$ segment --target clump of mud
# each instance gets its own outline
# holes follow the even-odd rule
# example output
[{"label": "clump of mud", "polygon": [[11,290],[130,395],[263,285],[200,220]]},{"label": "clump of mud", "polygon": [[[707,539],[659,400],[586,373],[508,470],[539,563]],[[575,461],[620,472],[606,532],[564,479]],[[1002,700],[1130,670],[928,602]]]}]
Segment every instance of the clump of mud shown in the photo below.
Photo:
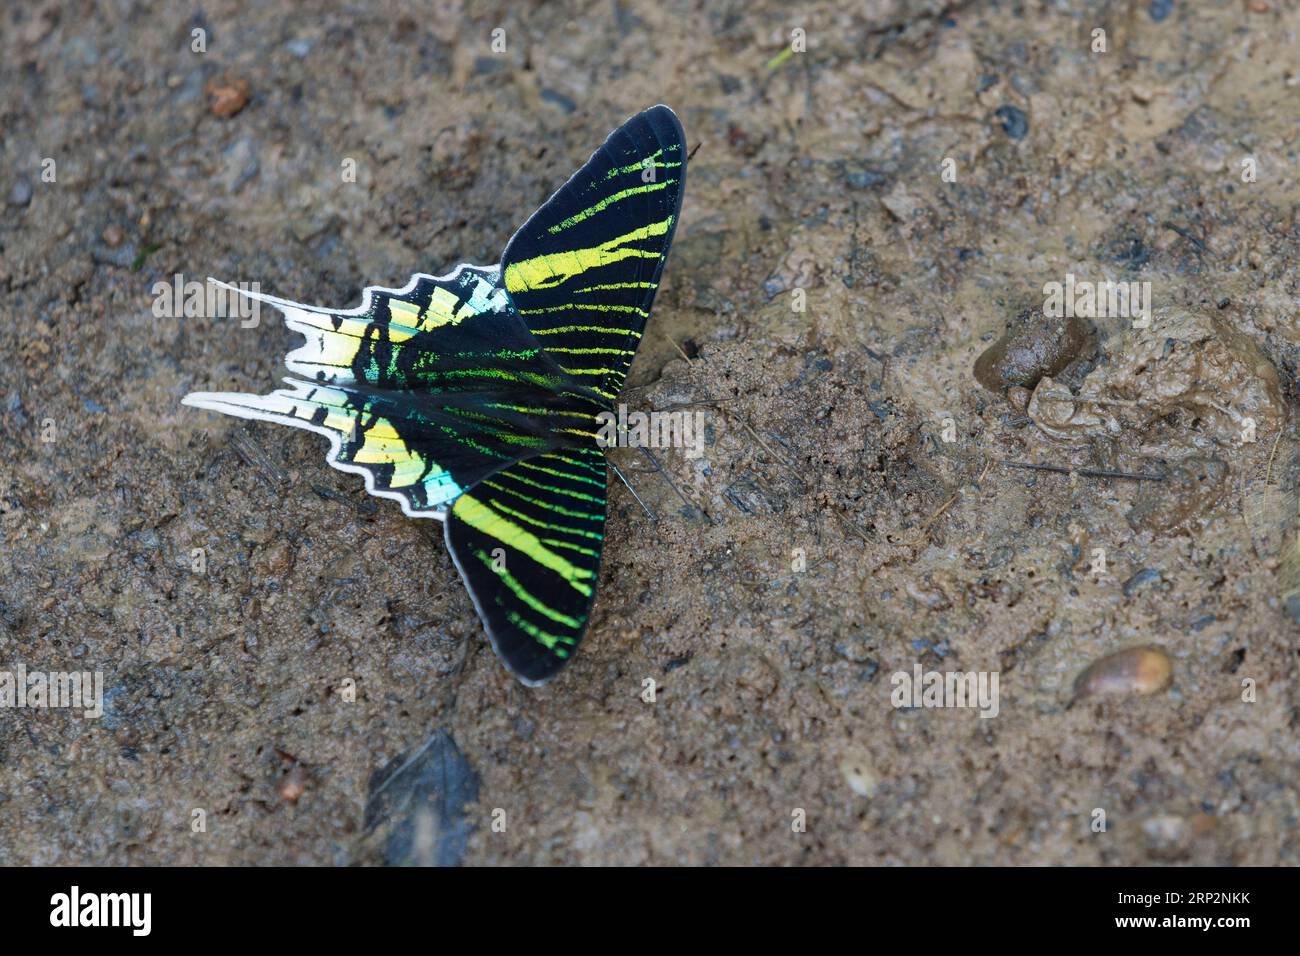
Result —
[{"label": "clump of mud", "polygon": [[974,369],[975,379],[988,390],[1001,391],[1012,387],[1033,388],[1045,376],[1057,377],[1062,385],[1082,380],[1091,368],[1097,349],[1097,332],[1091,321],[1081,317],[1048,317],[1040,310],[1024,310],[1009,322],[1003,335],[978,357]]},{"label": "clump of mud", "polygon": [[1176,463],[1164,473],[1162,482],[1146,482],[1125,519],[1134,529],[1166,534],[1199,520],[1206,520],[1225,493],[1229,467],[1221,459],[1190,456]]},{"label": "clump of mud", "polygon": [[1123,436],[1127,443],[1160,445],[1166,452],[1171,441],[1190,451],[1254,441],[1256,434],[1274,433],[1286,416],[1276,369],[1251,340],[1210,315],[1172,309],[1156,316],[1150,329],[1127,329],[1107,342],[1106,362],[1078,382],[1076,394],[1069,394],[1063,382],[1047,377],[1038,382],[1028,406],[1028,415],[1043,432],[1059,440],[1079,442],[1091,438]]}]

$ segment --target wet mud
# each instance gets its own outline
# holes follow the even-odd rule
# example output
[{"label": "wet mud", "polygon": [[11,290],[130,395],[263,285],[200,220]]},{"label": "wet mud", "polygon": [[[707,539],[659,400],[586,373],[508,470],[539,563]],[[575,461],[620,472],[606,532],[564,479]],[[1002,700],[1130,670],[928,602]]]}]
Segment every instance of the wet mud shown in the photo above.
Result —
[{"label": "wet mud", "polygon": [[[1297,723],[1296,400],[1300,242],[1294,4],[1060,5],[874,0],[859,4],[505,4],[71,3],[7,4],[0,29],[0,666],[103,674],[103,716],[56,708],[0,709],[0,863],[461,864],[1295,864],[1300,856]],[[615,484],[595,618],[575,662],[549,687],[524,688],[495,660],[434,522],[413,520],[325,463],[322,439],[182,408],[189,390],[270,391],[298,337],[277,320],[164,314],[155,288],[212,276],[304,302],[351,307],[364,287],[496,258],[513,231],[625,117],[660,100],[676,109],[695,151],[677,241],[624,399],[631,408],[703,410],[705,453],[612,451],[654,517]],[[984,387],[976,361],[1064,278],[1151,283],[1151,324],[1098,316]],[[998,674],[997,717],[967,707],[893,706],[895,676],[929,672]],[[1159,661],[1112,658],[1157,645]]]}]

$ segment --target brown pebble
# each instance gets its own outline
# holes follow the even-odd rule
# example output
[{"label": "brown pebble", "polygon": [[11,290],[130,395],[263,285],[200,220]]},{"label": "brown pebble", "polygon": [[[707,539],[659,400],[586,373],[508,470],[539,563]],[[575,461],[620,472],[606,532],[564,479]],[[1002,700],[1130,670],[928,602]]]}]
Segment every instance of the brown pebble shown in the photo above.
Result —
[{"label": "brown pebble", "polygon": [[1027,388],[1020,386],[1014,386],[1007,390],[1007,397],[1008,401],[1015,410],[1024,413],[1027,409],[1030,398],[1032,394]]},{"label": "brown pebble", "polygon": [[210,98],[210,112],[220,118],[229,118],[240,112],[248,102],[250,94],[250,85],[245,79],[222,77],[208,82],[205,91]]},{"label": "brown pebble", "polygon": [[280,779],[277,787],[279,794],[284,801],[291,804],[295,804],[305,791],[306,785],[305,775],[300,767],[295,767]]},{"label": "brown pebble", "polygon": [[122,243],[124,236],[122,229],[115,225],[109,225],[102,232],[101,237],[104,243],[110,248],[116,248]]},{"label": "brown pebble", "polygon": [[1143,696],[1162,692],[1172,684],[1173,662],[1161,647],[1151,645],[1121,650],[1095,661],[1079,674],[1074,683],[1074,699],[1096,695],[1134,694]]},{"label": "brown pebble", "polygon": [[261,557],[260,563],[268,575],[272,577],[282,577],[290,571],[294,564],[294,553],[286,542],[281,540],[267,546]]}]

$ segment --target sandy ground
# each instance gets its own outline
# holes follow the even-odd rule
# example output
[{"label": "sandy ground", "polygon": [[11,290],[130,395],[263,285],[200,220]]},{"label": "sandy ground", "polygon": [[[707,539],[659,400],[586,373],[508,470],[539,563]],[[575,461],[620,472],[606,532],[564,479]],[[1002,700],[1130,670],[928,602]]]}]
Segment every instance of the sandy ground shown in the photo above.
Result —
[{"label": "sandy ground", "polygon": [[[0,33],[0,668],[103,673],[104,716],[59,709],[0,709],[0,863],[91,863],[1294,864],[1299,859],[1296,624],[1286,612],[1285,553],[1295,539],[1297,308],[1300,12],[1281,0],[1075,4],[895,2],[841,4],[592,2],[539,4],[145,3],[8,3]],[[661,476],[634,450],[613,453],[658,519],[616,486],[595,620],[575,664],[544,690],[523,688],[496,661],[432,522],[414,521],[325,464],[321,438],[181,407],[190,389],[270,390],[296,337],[266,311],[260,323],[154,314],[154,283],[214,276],[303,301],[348,307],[366,284],[401,285],[411,273],[495,261],[511,232],[627,115],[661,100],[679,112],[695,154],[678,237],[626,400],[635,409],[701,402],[711,442],[699,461],[665,450]],[[1154,327],[1097,318],[1092,350],[1030,394],[982,387],[975,359],[1065,275],[1150,282]],[[892,674],[922,670],[999,673],[999,712],[891,706]],[[1110,694],[1073,698],[1075,677],[1110,653],[1141,644],[1162,647],[1173,681],[1110,674]],[[1003,460],[1163,476],[1162,482],[1012,469]],[[782,56],[799,27],[807,50]]]}]

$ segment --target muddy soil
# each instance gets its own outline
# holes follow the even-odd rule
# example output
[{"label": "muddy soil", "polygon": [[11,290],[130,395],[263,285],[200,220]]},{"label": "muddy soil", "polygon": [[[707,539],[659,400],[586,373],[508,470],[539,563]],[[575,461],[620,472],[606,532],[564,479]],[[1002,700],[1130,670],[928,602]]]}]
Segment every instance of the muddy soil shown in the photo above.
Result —
[{"label": "muddy soil", "polygon": [[[613,2],[535,4],[65,3],[5,4],[0,38],[0,670],[102,672],[104,712],[0,708],[0,863],[1293,864],[1300,861],[1295,568],[1297,301],[1300,10],[1280,0],[1076,4],[873,0],[852,4]],[[301,301],[350,307],[364,285],[402,285],[411,273],[495,261],[512,230],[628,115],[662,100],[678,112],[695,152],[676,244],[625,399],[634,410],[699,403],[709,434],[705,454],[612,452],[656,518],[615,485],[599,597],[588,639],[561,679],[538,691],[518,684],[493,656],[433,522],[413,520],[325,463],[322,438],[181,407],[188,390],[270,391],[298,338],[266,310],[260,322],[156,313],[154,284],[214,276]],[[1064,278],[1150,283],[1151,323],[1094,318],[1096,356],[1074,376],[989,389],[974,377],[976,359]],[[924,671],[998,673],[997,716],[966,707],[893,706],[894,674]],[[1160,648],[1159,667],[1113,667],[1104,659],[1134,647]]]}]

